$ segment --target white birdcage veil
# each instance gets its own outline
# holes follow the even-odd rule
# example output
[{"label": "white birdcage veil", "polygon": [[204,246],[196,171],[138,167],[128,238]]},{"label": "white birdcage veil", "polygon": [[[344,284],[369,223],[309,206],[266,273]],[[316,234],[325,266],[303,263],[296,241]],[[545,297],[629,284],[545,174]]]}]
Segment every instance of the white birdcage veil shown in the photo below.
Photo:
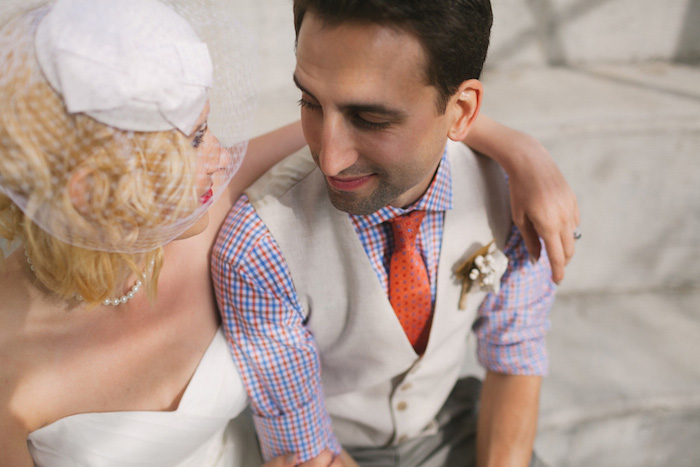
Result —
[{"label": "white birdcage veil", "polygon": [[[240,164],[245,151],[254,101],[253,48],[251,39],[232,19],[227,9],[210,0],[165,1],[147,0],[58,0],[54,2],[0,8],[0,188],[31,220],[51,235],[67,243],[93,250],[129,253],[150,251],[168,242],[189,228],[223,191]],[[209,127],[230,150],[222,151],[208,140],[196,151],[191,138],[200,137],[195,126],[208,98],[211,108]]]}]

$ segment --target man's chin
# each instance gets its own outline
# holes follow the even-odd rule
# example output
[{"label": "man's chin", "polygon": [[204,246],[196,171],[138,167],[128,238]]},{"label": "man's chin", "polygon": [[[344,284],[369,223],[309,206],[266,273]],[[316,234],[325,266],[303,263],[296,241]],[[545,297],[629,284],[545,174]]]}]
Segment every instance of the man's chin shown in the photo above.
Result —
[{"label": "man's chin", "polygon": [[341,211],[354,215],[365,215],[370,214],[380,209],[385,205],[380,203],[382,202],[370,197],[364,197],[345,192],[339,192],[327,185],[327,189],[330,201],[335,208]]}]

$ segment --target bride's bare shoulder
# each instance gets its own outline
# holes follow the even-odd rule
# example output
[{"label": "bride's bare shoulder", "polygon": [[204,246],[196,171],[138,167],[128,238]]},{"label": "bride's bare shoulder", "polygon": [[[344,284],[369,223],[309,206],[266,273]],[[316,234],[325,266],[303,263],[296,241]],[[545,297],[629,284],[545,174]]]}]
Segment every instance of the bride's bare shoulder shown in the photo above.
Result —
[{"label": "bride's bare shoulder", "polygon": [[23,252],[17,251],[8,257],[0,270],[0,410],[11,413],[29,427],[40,424],[42,397],[36,398],[37,394],[32,394],[27,389],[33,386],[34,377],[48,362],[53,338],[62,330],[56,328],[50,301],[46,301],[47,294],[35,285],[28,271]]},{"label": "bride's bare shoulder", "polygon": [[34,465],[28,450],[26,440],[28,433],[22,423],[16,419],[8,412],[4,406],[0,406],[0,432],[3,434],[0,437],[0,452],[2,452],[2,456],[0,456],[0,467],[8,466],[17,467],[29,467]]},{"label": "bride's bare shoulder", "polygon": [[19,339],[18,332],[22,330],[31,312],[33,291],[31,281],[27,272],[28,266],[21,251],[17,250],[6,258],[0,267],[0,347],[5,340],[14,337]]},{"label": "bride's bare shoulder", "polygon": [[[12,433],[24,434],[25,439],[30,430],[23,428],[32,425],[31,416],[25,409],[27,405],[24,399],[24,384],[31,370],[30,355],[32,345],[27,323],[31,320],[29,308],[31,301],[21,295],[26,295],[21,281],[5,267],[0,274],[1,278],[0,283],[0,420],[3,442],[12,443]],[[8,449],[12,446],[4,446]]]}]

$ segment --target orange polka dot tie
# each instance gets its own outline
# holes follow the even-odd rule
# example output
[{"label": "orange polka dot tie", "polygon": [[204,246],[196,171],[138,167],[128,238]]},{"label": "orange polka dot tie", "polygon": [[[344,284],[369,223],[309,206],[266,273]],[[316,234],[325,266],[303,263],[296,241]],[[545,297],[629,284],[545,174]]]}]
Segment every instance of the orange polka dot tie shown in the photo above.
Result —
[{"label": "orange polka dot tie", "polygon": [[416,240],[422,220],[425,216],[425,211],[413,211],[406,215],[395,218],[390,221],[394,235],[394,249],[390,262],[389,285],[389,300],[409,340],[418,354],[422,355],[427,345],[431,321],[431,294],[427,271],[419,250],[416,246]]}]

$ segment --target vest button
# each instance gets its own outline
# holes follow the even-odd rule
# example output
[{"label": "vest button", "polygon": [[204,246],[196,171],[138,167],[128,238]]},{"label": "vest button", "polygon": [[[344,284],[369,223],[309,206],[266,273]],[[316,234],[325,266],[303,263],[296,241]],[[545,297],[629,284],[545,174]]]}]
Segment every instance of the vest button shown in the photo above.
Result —
[{"label": "vest button", "polygon": [[412,383],[405,383],[401,388],[401,390],[406,391],[410,390],[413,386]]},{"label": "vest button", "polygon": [[401,411],[405,411],[407,408],[407,403],[403,401],[402,401],[397,404],[397,410]]},{"label": "vest button", "polygon": [[398,438],[398,443],[403,443],[407,441],[408,440],[408,436],[407,435],[403,435]]}]

